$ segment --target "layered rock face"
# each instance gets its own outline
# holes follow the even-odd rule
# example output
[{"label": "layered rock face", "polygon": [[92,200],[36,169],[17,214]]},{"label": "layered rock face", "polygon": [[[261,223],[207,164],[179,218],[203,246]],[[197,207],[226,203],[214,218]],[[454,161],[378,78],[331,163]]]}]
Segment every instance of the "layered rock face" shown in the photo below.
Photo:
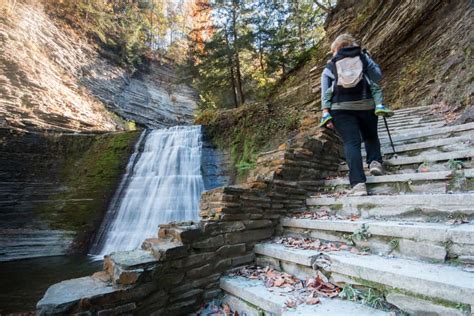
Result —
[{"label": "layered rock face", "polygon": [[14,132],[8,129],[0,129],[0,261],[5,261],[26,258],[58,255],[85,251],[89,241],[101,220],[136,141],[139,132],[125,132],[99,135],[95,134],[25,133]]},{"label": "layered rock face", "polygon": [[177,79],[172,66],[152,63],[147,66],[145,71],[132,73],[112,64],[98,54],[96,48],[72,30],[57,26],[42,10],[40,6],[17,4],[12,11],[3,6],[0,21],[0,126],[22,129],[50,129],[68,131],[109,131],[123,129],[124,122],[109,111],[115,112],[122,117],[148,127],[161,127],[191,122],[197,94],[186,85],[177,83]]}]

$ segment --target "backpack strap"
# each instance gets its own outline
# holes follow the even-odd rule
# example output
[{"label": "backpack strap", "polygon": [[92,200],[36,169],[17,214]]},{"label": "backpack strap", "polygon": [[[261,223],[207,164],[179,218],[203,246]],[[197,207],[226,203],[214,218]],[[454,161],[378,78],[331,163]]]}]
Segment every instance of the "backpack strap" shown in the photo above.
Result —
[{"label": "backpack strap", "polygon": [[338,78],[337,69],[335,63],[336,62],[330,61],[326,66],[327,69],[330,70],[334,77],[332,84],[333,94],[332,101],[337,103],[339,100],[339,98],[336,90],[337,88],[337,84]]}]

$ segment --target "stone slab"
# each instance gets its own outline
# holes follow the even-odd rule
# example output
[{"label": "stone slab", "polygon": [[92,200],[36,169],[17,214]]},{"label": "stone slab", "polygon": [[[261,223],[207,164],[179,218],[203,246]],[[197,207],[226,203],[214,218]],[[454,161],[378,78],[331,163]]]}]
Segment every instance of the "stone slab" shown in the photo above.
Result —
[{"label": "stone slab", "polygon": [[[452,171],[434,171],[436,172],[413,173],[395,174],[391,175],[375,176],[367,176],[367,184],[392,183],[396,182],[419,181],[428,181],[449,180],[452,175]],[[341,186],[339,185],[349,186],[349,180],[345,177],[343,178],[338,178],[329,180],[325,180],[319,181],[314,183],[314,185],[331,186]],[[465,178],[474,178],[474,169],[465,169],[463,170]]]},{"label": "stone slab", "polygon": [[466,314],[462,311],[458,309],[451,307],[442,306],[429,301],[409,296],[399,293],[389,293],[386,297],[387,302],[396,306],[410,315],[421,316],[425,315],[440,316],[465,316]]},{"label": "stone slab", "polygon": [[153,266],[154,264],[158,263],[158,259],[150,252],[145,250],[137,249],[138,250],[127,251],[123,251],[111,253],[110,255],[106,256],[106,260],[111,260],[114,264],[119,266],[123,269],[129,269],[144,268],[149,266]]},{"label": "stone slab", "polygon": [[[474,139],[474,132],[469,131],[468,133],[455,137],[437,138],[439,139],[430,140],[422,142],[417,142],[412,144],[396,145],[396,152],[399,153],[410,151],[425,149],[430,148],[435,148],[441,146],[453,144],[458,144],[462,143],[466,141],[472,142]],[[390,145],[386,147],[382,147],[382,152],[386,154],[393,154],[393,151]]]},{"label": "stone slab", "polygon": [[454,267],[438,264],[430,264],[412,260],[393,258],[388,259],[373,255],[365,256],[354,255],[346,252],[333,253],[328,256],[332,262],[331,271],[391,287],[400,289],[417,294],[440,299],[467,304],[474,304],[474,274],[462,270]]},{"label": "stone slab", "polygon": [[[375,255],[357,255],[342,251],[337,252],[324,252],[325,269],[340,274],[359,279],[377,283],[386,286],[430,297],[468,304],[474,304],[474,274],[467,272],[455,267],[445,265],[425,263],[413,260],[394,258],[386,258]],[[275,243],[257,244],[255,250],[257,254],[264,255],[308,266],[318,265],[317,251],[293,249]]]},{"label": "stone slab", "polygon": [[469,150],[455,151],[445,153],[431,154],[422,154],[415,156],[409,157],[411,156],[404,157],[392,158],[384,161],[385,164],[389,166],[394,166],[414,164],[422,163],[427,162],[427,163],[441,161],[447,161],[453,159],[464,159],[474,157],[474,149],[467,149]]},{"label": "stone slab", "polygon": [[289,248],[284,247],[284,246],[272,243],[263,243],[255,245],[254,249],[255,253],[259,255],[263,255],[281,260],[284,260],[311,267],[313,263],[316,258],[320,253],[319,251],[309,250],[305,250]]},{"label": "stone slab", "polygon": [[[392,135],[393,142],[400,142],[413,139],[443,134],[448,134],[454,132],[458,132],[472,130],[474,129],[474,123],[468,123],[466,124],[456,125],[452,126],[448,126],[435,129],[429,128],[425,128],[419,129],[413,132],[407,133],[405,132],[400,134]],[[384,138],[380,141],[385,140]]]},{"label": "stone slab", "polygon": [[82,277],[84,278],[73,279],[60,282],[50,286],[42,298],[37,304],[37,310],[41,315],[66,312],[71,307],[81,300],[84,299],[90,299],[106,295],[121,290],[121,288],[113,287],[111,284],[103,282],[93,277]]},{"label": "stone slab", "polygon": [[[223,277],[221,280],[221,288],[228,293],[229,293],[248,305],[253,306],[254,310],[261,309],[276,316],[281,315],[325,315],[329,316],[362,315],[372,316],[385,315],[389,315],[389,313],[384,311],[376,310],[364,305],[338,299],[329,299],[321,298],[321,303],[316,305],[309,305],[303,304],[299,305],[295,308],[287,308],[285,303],[291,296],[277,288],[273,288],[274,291],[270,292],[261,281],[255,280],[251,280],[241,277]],[[237,308],[242,305],[230,305]]]},{"label": "stone slab", "polygon": [[447,255],[447,251],[445,245],[438,245],[428,242],[408,240],[409,239],[400,239],[399,242],[397,251],[400,255],[404,257],[424,259],[428,260],[445,261]]},{"label": "stone slab", "polygon": [[429,241],[443,243],[449,240],[458,243],[474,244],[474,225],[470,224],[463,224],[455,226],[446,224],[434,223],[399,221],[387,221],[365,220],[352,221],[344,220],[320,220],[293,218],[281,218],[281,225],[284,227],[289,227],[305,229],[344,232],[352,233],[360,229],[362,225],[367,226],[369,232],[373,235],[408,239]]},{"label": "stone slab", "polygon": [[308,206],[337,206],[338,210],[343,214],[360,214],[364,217],[378,216],[383,217],[411,215],[416,212],[421,215],[434,214],[439,214],[448,215],[454,213],[463,213],[469,215],[474,215],[474,194],[408,194],[406,195],[383,195],[356,197],[344,196],[338,198],[330,197],[311,197],[306,200]]}]

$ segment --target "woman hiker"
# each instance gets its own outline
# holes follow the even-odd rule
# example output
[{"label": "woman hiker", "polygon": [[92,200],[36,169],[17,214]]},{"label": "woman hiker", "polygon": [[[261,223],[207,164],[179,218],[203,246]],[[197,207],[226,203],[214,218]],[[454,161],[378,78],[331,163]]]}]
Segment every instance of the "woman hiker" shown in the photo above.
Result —
[{"label": "woman hiker", "polygon": [[335,39],[331,46],[333,57],[328,63],[322,74],[321,81],[321,95],[323,116],[320,125],[336,130],[343,140],[345,157],[349,168],[349,178],[352,189],[348,192],[351,196],[362,196],[367,195],[366,181],[361,152],[361,140],[363,140],[367,154],[367,164],[372,175],[380,175],[384,174],[383,162],[377,130],[378,126],[378,116],[390,116],[394,113],[383,105],[383,96],[381,88],[378,84],[381,78],[381,69],[371,58],[356,42],[350,34],[342,34]]}]

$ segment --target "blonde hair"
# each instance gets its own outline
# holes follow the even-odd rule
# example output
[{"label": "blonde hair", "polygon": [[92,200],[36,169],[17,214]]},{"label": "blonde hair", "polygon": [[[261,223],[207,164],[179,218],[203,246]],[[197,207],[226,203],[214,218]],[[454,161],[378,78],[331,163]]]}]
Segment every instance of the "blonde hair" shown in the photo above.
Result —
[{"label": "blonde hair", "polygon": [[338,51],[339,49],[350,46],[358,46],[358,44],[355,39],[352,35],[348,33],[345,33],[340,35],[332,42],[331,47],[331,52],[334,53]]}]

